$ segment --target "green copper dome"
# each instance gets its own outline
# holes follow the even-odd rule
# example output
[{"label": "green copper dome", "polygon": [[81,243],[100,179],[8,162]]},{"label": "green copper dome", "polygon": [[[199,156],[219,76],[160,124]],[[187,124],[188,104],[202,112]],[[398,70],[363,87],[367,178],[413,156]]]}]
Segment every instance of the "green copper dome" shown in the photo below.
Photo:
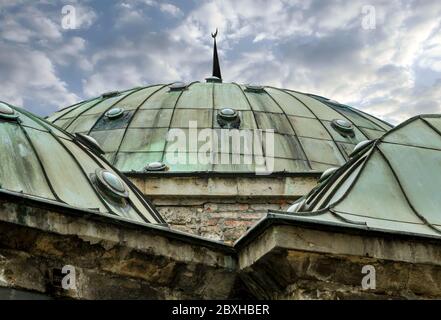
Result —
[{"label": "green copper dome", "polygon": [[420,236],[441,238],[441,198],[438,194],[441,187],[441,115],[422,115],[410,119],[396,127],[379,139],[361,147],[346,164],[330,175],[306,196],[290,208],[291,214],[298,220],[343,227],[383,231],[393,233],[410,234]]},{"label": "green copper dome", "polygon": [[162,219],[152,205],[145,200],[140,192],[122,175],[115,171],[107,161],[94,152],[93,140],[81,140],[60,130],[48,122],[19,108],[0,102],[0,196],[10,196],[23,198],[47,205],[56,206],[83,211],[87,214],[99,214],[119,217],[133,222],[164,223]]},{"label": "green copper dome", "polygon": [[[111,95],[105,94],[100,97],[83,102],[56,112],[48,120],[71,133],[80,133],[89,135],[97,141],[105,153],[105,158],[122,172],[144,172],[150,163],[164,163],[169,172],[255,172],[255,162],[249,164],[242,160],[250,153],[255,156],[255,152],[241,149],[224,151],[217,149],[209,151],[214,159],[237,156],[240,161],[227,163],[219,162],[202,163],[198,161],[202,142],[192,145],[189,141],[186,149],[177,151],[167,138],[171,131],[178,129],[190,136],[189,128],[193,123],[199,131],[204,129],[216,140],[222,130],[274,130],[274,163],[273,172],[322,172],[328,168],[344,164],[356,145],[362,141],[378,138],[393,126],[348,106],[342,105],[322,97],[266,86],[249,86],[233,83],[211,82],[195,82],[188,84],[170,84],[142,87]],[[168,162],[169,154],[184,153],[185,162],[174,163]],[[264,137],[260,143],[265,158],[267,150]]]}]

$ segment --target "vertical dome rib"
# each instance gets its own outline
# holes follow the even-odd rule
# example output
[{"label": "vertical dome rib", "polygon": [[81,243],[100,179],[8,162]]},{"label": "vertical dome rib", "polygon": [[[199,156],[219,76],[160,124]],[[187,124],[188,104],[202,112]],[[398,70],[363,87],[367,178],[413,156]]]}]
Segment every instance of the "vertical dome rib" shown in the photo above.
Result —
[{"label": "vertical dome rib", "polygon": [[[198,130],[210,129],[212,139],[221,127],[216,120],[218,108],[230,108],[235,109],[240,117],[239,131],[251,129],[275,129],[274,172],[302,172],[321,171],[344,163],[357,143],[366,139],[366,134],[361,127],[372,128],[369,137],[375,137],[386,132],[377,123],[368,120],[349,109],[337,108],[337,105],[330,106],[319,97],[313,98],[308,94],[267,86],[251,86],[246,88],[237,83],[201,83],[196,81],[169,91],[166,84],[134,89],[123,97],[115,97],[111,100],[102,100],[97,105],[93,99],[87,105],[79,104],[79,109],[71,111],[69,115],[58,117],[57,123],[73,121],[71,115],[80,114],[68,128],[69,133],[88,133],[100,143],[107,159],[123,171],[143,172],[146,164],[161,161],[173,172],[254,172],[256,161],[261,159],[254,157],[251,164],[245,159],[242,144],[239,152],[234,144],[234,150],[216,150],[212,147],[212,160],[221,155],[227,162],[226,152],[230,159],[229,163],[221,164],[214,162],[198,162],[200,146],[208,147],[203,141],[188,144],[189,150],[185,150],[186,163],[175,164],[171,159],[167,160],[167,150],[171,150],[172,142],[167,141],[167,132],[175,128],[181,128],[187,133],[189,121],[197,121]],[[263,157],[262,167],[272,165],[268,158],[270,150],[262,138],[261,146],[254,150]],[[125,110],[119,118],[108,118],[104,116],[105,112],[117,107]],[[343,120],[351,127],[348,132],[335,127],[332,121],[337,119]],[[236,141],[229,138],[229,145]],[[231,158],[239,153],[239,157]],[[259,93],[260,87],[264,92]]]},{"label": "vertical dome rib", "polygon": [[441,131],[439,130],[428,121],[424,118],[421,118],[422,121],[436,133],[441,136]]},{"label": "vertical dome rib", "polygon": [[[63,125],[63,129],[66,130],[77,120],[80,119],[81,116],[86,113],[90,110],[98,105],[107,101],[114,98],[114,97],[103,98],[102,96],[99,98],[97,98],[98,101],[96,103],[92,103],[91,105],[86,107],[84,110],[80,110],[80,112],[75,115],[75,117],[67,126]],[[129,89],[118,93],[118,97],[121,95],[120,99],[114,99],[117,100],[113,105],[117,104],[131,94],[137,91],[133,89]],[[87,103],[77,107],[76,109],[80,108],[90,102],[94,101],[95,99],[90,99]]]},{"label": "vertical dome rib", "polygon": [[396,182],[400,189],[407,203],[413,212],[421,221],[432,229],[441,234],[441,230],[439,229],[431,223],[421,214],[418,211],[410,199],[403,186],[398,176],[398,175],[394,169],[393,166],[387,157],[380,148],[377,148],[377,151],[386,163],[390,169]]},{"label": "vertical dome rib", "polygon": [[[365,113],[361,111],[346,105],[341,105],[341,108],[343,108],[347,109],[351,111],[356,115],[364,119],[368,122],[376,126],[376,130],[384,130],[384,129],[388,130],[393,127],[392,126],[384,121],[369,115],[369,116]],[[340,113],[339,108],[337,108],[330,103],[326,103],[326,101],[321,102],[324,103],[332,108],[336,111]],[[351,121],[355,123],[356,122],[355,120],[350,118],[350,116],[347,116]],[[383,123],[384,127],[381,125],[377,123],[378,122]]]},{"label": "vertical dome rib", "polygon": [[49,178],[45,168],[41,159],[38,152],[37,151],[25,128],[23,128],[22,124],[18,121],[18,125],[21,130],[26,138],[26,139],[28,143],[32,149],[35,155],[43,173],[45,179],[52,193],[56,200],[66,204],[66,202],[59,197],[52,184]]},{"label": "vertical dome rib", "polygon": [[[71,157],[79,169],[86,181],[90,181],[88,176],[81,165],[78,160],[66,146],[61,142],[59,137],[43,122],[37,117],[34,116],[29,113],[25,112],[24,112],[26,115],[30,117],[35,121],[39,122],[41,126],[45,128],[48,132],[55,140]],[[97,191],[93,186],[91,186],[96,196],[100,201],[104,207],[108,210],[108,212],[116,215],[110,208],[107,203],[103,200]]]},{"label": "vertical dome rib", "polygon": [[[381,138],[359,150],[347,163],[323,181],[305,197],[303,202],[295,207],[293,215],[303,220],[318,223],[324,222],[347,227],[353,224],[364,225],[366,229],[420,236],[440,238],[441,232],[441,218],[439,214],[440,198],[430,196],[440,185],[440,176],[439,165],[441,157],[441,117],[437,115],[423,115],[409,119],[385,134]],[[375,202],[365,200],[375,198]],[[343,224],[341,218],[346,219]]]},{"label": "vertical dome rib", "polygon": [[[245,98],[252,112],[255,123],[258,130],[262,130],[259,125],[258,121],[257,121],[255,113],[253,107],[248,98],[242,87],[238,84],[233,82],[233,84],[237,86],[240,90]],[[262,155],[263,159],[265,162],[265,167],[267,166],[266,159],[266,154],[265,145],[263,139],[262,140]]]},{"label": "vertical dome rib", "polygon": [[299,145],[303,154],[304,158],[305,159],[306,159],[308,165],[311,170],[312,170],[312,167],[310,161],[306,155],[304,148],[301,142],[293,125],[289,119],[287,115],[283,109],[280,105],[274,98],[270,93],[265,90],[266,94],[270,97],[279,108],[286,118],[288,122],[294,133],[295,138]]},{"label": "vertical dome rib", "polygon": [[[149,213],[153,218],[156,221],[163,224],[167,224],[165,221],[156,209],[146,198],[125,175],[119,174],[118,176],[131,188],[133,193],[140,203],[145,207],[149,208]],[[112,166],[105,158],[101,158],[85,149],[81,144],[77,145],[85,152],[89,154],[99,166],[105,169],[109,170],[113,170]],[[134,206],[132,207],[145,222],[151,223],[140,211],[135,203],[129,198],[130,203]]]},{"label": "vertical dome rib", "polygon": [[[355,177],[353,182],[343,194],[339,200],[334,203],[335,205],[339,202],[344,200],[346,196],[351,190],[365,169],[367,161],[373,155],[370,152],[366,157],[366,159],[362,159],[358,161],[354,165],[346,163],[340,170],[345,170],[346,167],[347,172],[343,179],[339,180],[340,176],[331,176],[326,184],[323,188],[318,194],[314,196],[315,198],[310,204],[310,208],[315,211],[322,209],[322,203],[328,203],[334,197],[338,190],[346,181],[350,176],[352,174],[358,170],[357,176]],[[329,192],[325,200],[322,199],[322,195],[325,195]],[[332,210],[333,205],[329,206]]]},{"label": "vertical dome rib", "polygon": [[99,99],[101,98],[93,98],[95,99],[91,99],[84,103],[77,106],[70,110],[64,115],[53,122],[56,125],[65,130],[69,127],[72,132],[72,130],[71,125],[78,120],[77,114],[79,109],[87,107],[89,105],[95,106],[99,104],[101,100]]},{"label": "vertical dome rib", "polygon": [[[100,158],[79,142],[69,134],[58,130],[56,127],[51,128],[45,121],[24,110],[17,108],[13,108],[23,116],[19,120],[13,123],[23,134],[35,159],[34,162],[40,166],[42,175],[53,196],[44,197],[35,192],[28,195],[47,200],[52,200],[56,202],[82,210],[91,210],[106,214],[149,223],[166,223],[157,212],[140,193],[126,178],[115,172],[111,166],[103,159]],[[46,161],[52,156],[51,151],[61,150],[67,155],[69,160],[83,178],[77,181],[80,185],[75,185],[66,186],[73,195],[75,187],[80,187],[83,182],[83,188],[87,186],[93,190],[94,197],[87,199],[83,199],[79,193],[74,201],[65,201],[57,193],[51,182],[51,178],[46,170],[51,168],[46,166],[41,158],[41,152],[49,152],[45,155]],[[105,200],[103,195],[98,192],[98,188],[92,181],[92,171],[100,169],[106,170],[121,180],[127,193],[124,204],[118,205],[111,200]],[[44,148],[34,146],[34,142],[40,138],[39,134],[43,134],[52,139],[53,145],[48,141],[43,141]],[[9,157],[18,156],[12,153],[5,156]],[[27,179],[36,179],[39,177],[31,176]],[[69,163],[65,163],[67,171]],[[73,182],[73,180],[70,180],[65,183]],[[27,130],[35,130],[32,133]],[[22,124],[22,120],[26,125]],[[9,125],[6,121],[5,125]]]},{"label": "vertical dome rib", "polygon": [[[311,108],[307,106],[307,104],[302,101],[295,96],[290,93],[289,90],[280,89],[278,88],[274,88],[274,89],[282,91],[289,95],[297,101],[306,107],[314,116],[320,123],[332,138],[332,134],[324,124],[323,125],[322,119],[320,119],[317,115]],[[339,147],[337,143],[333,140],[332,143],[336,146],[343,158],[344,159],[346,159],[346,155],[344,153]]]},{"label": "vertical dome rib", "polygon": [[93,130],[99,121],[104,117],[107,112],[113,108],[118,104],[122,102],[129,97],[134,94],[138,92],[147,88],[151,87],[153,86],[144,86],[146,87],[142,87],[136,90],[134,90],[125,95],[120,99],[114,103],[109,106],[97,119],[91,127],[87,133],[87,135],[91,135],[90,134]]},{"label": "vertical dome rib", "polygon": [[55,112],[52,116],[48,117],[48,121],[50,121],[53,123],[55,123],[59,118],[63,117],[68,114],[73,110],[97,98],[93,98],[91,99],[79,102],[61,109]]},{"label": "vertical dome rib", "polygon": [[[340,115],[345,119],[351,123],[353,123],[355,126],[355,121],[352,119],[351,119],[343,113],[338,110],[338,108],[336,108],[329,104],[321,101],[313,96],[309,96],[310,98],[315,100],[320,103],[332,108],[332,109]],[[341,147],[340,143],[336,143],[336,144],[343,156],[347,161],[348,157],[348,156],[344,150],[342,150],[342,145]],[[366,135],[361,129],[360,132],[364,137],[366,140],[370,140],[369,139]],[[303,93],[298,93],[301,94]]]},{"label": "vertical dome rib", "polygon": [[[175,112],[178,107],[178,104],[185,91],[186,90],[182,90],[179,94],[174,104],[173,110],[171,115],[169,124],[168,128],[168,132],[171,130],[174,117],[175,117]],[[161,162],[164,163],[166,157],[168,142],[168,140],[166,140],[164,146],[163,152],[162,153]],[[191,86],[192,86],[197,83],[199,83],[199,81],[194,81],[187,86],[187,90],[190,90]],[[189,156],[188,154],[185,156]]]},{"label": "vertical dome rib", "polygon": [[[75,121],[76,120],[78,120],[82,115],[83,114],[87,111],[99,104],[105,100],[111,99],[109,97],[108,99],[100,100],[99,100],[95,103],[94,103],[90,106],[89,106],[77,114],[75,116],[70,123],[66,126],[63,125],[63,129],[66,130],[68,130]],[[80,108],[87,104],[87,103],[77,107]]]},{"label": "vertical dome rib", "polygon": [[127,126],[124,132],[122,137],[115,154],[115,160],[119,153],[122,145],[126,136],[131,123],[139,110],[145,102],[159,91],[171,84],[167,84],[160,86],[160,88],[159,88],[149,95],[148,96],[147,98],[143,100],[141,104],[136,108],[127,124]]},{"label": "vertical dome rib", "polygon": [[[338,108],[335,108],[330,105],[331,104],[325,104],[330,107],[336,112],[342,116],[344,118],[350,122],[355,124],[354,121],[338,110]],[[321,101],[312,96],[309,97],[319,102],[320,103],[324,104],[325,103]],[[368,136],[367,138],[366,136],[362,131],[363,136],[368,140]]]}]

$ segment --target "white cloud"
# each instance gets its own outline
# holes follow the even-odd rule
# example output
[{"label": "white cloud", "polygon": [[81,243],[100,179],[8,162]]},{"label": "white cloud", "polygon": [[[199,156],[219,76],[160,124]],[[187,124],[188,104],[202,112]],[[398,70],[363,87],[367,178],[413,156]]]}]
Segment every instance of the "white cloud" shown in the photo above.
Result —
[{"label": "white cloud", "polygon": [[[80,18],[81,31],[89,29],[89,34],[68,35],[59,29],[59,14],[50,14],[26,5],[11,16],[1,14],[12,7],[9,1],[0,0],[0,37],[15,51],[19,51],[23,60],[37,61],[39,56],[48,90],[35,83],[27,86],[16,78],[17,88],[26,88],[26,95],[15,90],[16,99],[30,94],[37,87],[49,100],[55,89],[55,100],[71,100],[72,96],[63,80],[66,75],[59,72],[60,68],[75,68],[75,80],[82,88],[84,97],[147,83],[167,82],[180,79],[187,81],[202,80],[211,71],[212,40],[209,34],[216,29],[220,29],[218,40],[223,75],[226,81],[258,83],[285,87],[318,94],[358,107],[390,121],[398,122],[420,112],[439,112],[441,68],[441,41],[440,30],[441,2],[434,0],[418,1],[412,0],[368,1],[375,7],[377,28],[365,31],[362,27],[362,8],[366,1],[278,0],[222,0],[196,1],[191,10],[164,1],[136,0],[109,4],[115,15],[101,16],[87,6],[87,2],[72,1]],[[24,74],[23,66],[15,64],[19,74]],[[24,12],[31,13],[30,21],[24,21]],[[161,20],[165,14],[175,18]]]},{"label": "white cloud", "polygon": [[46,17],[44,13],[32,7],[25,7],[17,13],[13,15],[6,14],[2,14],[2,23],[0,27],[0,34],[2,39],[24,43],[33,40],[57,40],[61,38],[60,27],[52,20]]},{"label": "white cloud", "polygon": [[163,3],[159,4],[159,7],[162,12],[167,13],[175,17],[181,16],[183,14],[181,10],[176,6],[172,4],[168,3]]},{"label": "white cloud", "polygon": [[40,52],[23,48],[12,55],[10,54],[15,48],[0,42],[0,72],[0,99],[20,106],[24,106],[31,101],[35,104],[39,105],[39,111],[49,113],[56,105],[68,105],[73,103],[79,98],[74,94],[70,93],[67,89],[65,83],[57,77],[54,66],[45,54]]},{"label": "white cloud", "polygon": [[[418,67],[441,73],[440,25],[441,5],[440,1],[427,1],[421,2],[402,0],[369,2],[375,7],[377,24],[375,30],[363,30],[362,25],[362,8],[366,3],[362,1],[275,1],[215,1],[203,2],[173,31],[186,37],[175,37],[191,46],[209,43],[208,34],[217,27],[221,29],[219,46],[228,60],[223,65],[223,76],[246,82],[257,82],[283,86],[327,96],[342,102],[351,103],[395,122],[399,122],[420,112],[439,112],[438,102],[441,98],[438,84],[433,83],[423,88],[415,79],[424,77]],[[234,52],[242,41],[250,41],[250,47]]]},{"label": "white cloud", "polygon": [[[34,111],[43,114],[48,114],[58,107],[74,103],[80,98],[69,90],[67,83],[61,78],[58,71],[61,66],[65,67],[74,64],[84,70],[90,70],[91,66],[84,54],[86,43],[85,39],[78,36],[66,37],[61,27],[61,14],[62,2],[57,3],[50,7],[40,8],[38,4],[25,1],[12,2],[0,1],[0,8],[0,60],[0,99],[12,103],[22,106],[29,107]],[[96,15],[85,6],[74,2],[77,10],[77,26],[84,29],[90,25]],[[13,14],[8,11],[12,10]]]},{"label": "white cloud", "polygon": [[75,3],[74,6],[76,10],[76,27],[79,29],[87,29],[91,27],[95,22],[97,19],[97,15],[95,11],[90,7],[79,3]]}]

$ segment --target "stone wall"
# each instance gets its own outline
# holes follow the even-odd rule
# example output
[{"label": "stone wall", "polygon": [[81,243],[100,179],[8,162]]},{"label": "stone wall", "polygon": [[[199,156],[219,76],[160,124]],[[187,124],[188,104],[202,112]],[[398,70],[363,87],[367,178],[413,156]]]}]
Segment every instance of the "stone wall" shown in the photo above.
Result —
[{"label": "stone wall", "polygon": [[210,198],[211,197],[186,199],[164,198],[162,197],[157,199],[153,198],[153,202],[160,213],[168,223],[171,228],[178,230],[187,232],[204,237],[208,239],[223,241],[228,244],[232,244],[238,239],[251,227],[264,217],[269,210],[282,210],[287,208],[292,200],[266,200],[260,201],[257,199],[240,199]]},{"label": "stone wall", "polygon": [[192,175],[180,177],[176,176],[132,176],[128,177],[154,204],[171,228],[231,244],[242,236],[250,227],[254,225],[270,210],[286,210],[295,200],[309,192],[316,184],[319,174],[314,174],[291,176],[255,176],[251,177],[238,175],[216,176],[200,176]]},{"label": "stone wall", "polygon": [[[350,299],[441,299],[441,246],[438,241],[413,237],[368,232],[364,233],[358,232],[349,233],[330,228],[326,230],[280,224],[266,228],[263,233],[243,247],[238,247],[240,274],[243,282],[257,299],[323,299],[327,300]],[[369,282],[372,286],[363,287],[363,279],[369,274],[370,278]],[[367,265],[370,271],[363,270]]]},{"label": "stone wall", "polygon": [[[303,251],[289,251],[281,250],[264,257],[251,268],[243,270],[243,279],[255,296],[261,299],[280,300],[340,300],[367,299],[371,300],[386,299],[441,299],[441,267],[428,264],[413,264],[402,262],[382,260],[372,258],[325,254],[320,254]],[[375,288],[363,288],[362,281],[366,274],[362,273],[363,267],[369,265],[375,269]]]},{"label": "stone wall", "polygon": [[[94,213],[66,211],[66,208],[49,208],[44,204],[37,207],[31,206],[22,200],[11,202],[0,201],[0,287],[26,293],[37,293],[38,297],[85,299],[308,299],[386,299],[441,298],[441,246],[439,241],[405,236],[356,232],[351,233],[329,228],[315,228],[293,224],[288,221],[273,222],[267,219],[233,247],[158,227],[131,223]],[[77,279],[75,291],[60,288],[59,270],[67,264],[75,267]],[[361,284],[364,276],[362,270],[367,264],[376,268],[376,289],[364,290]],[[7,292],[7,296],[15,296],[12,292]]]},{"label": "stone wall", "polygon": [[[137,225],[120,220],[83,212],[76,213],[26,206],[19,201],[15,203],[5,203],[0,200],[0,287],[44,295],[57,298],[90,299],[226,299],[232,297],[238,281],[236,256],[232,248],[216,243],[173,232],[163,228],[146,225]],[[75,289],[67,290],[62,288],[61,280],[63,276],[61,271],[64,266],[73,266],[75,271]]]}]

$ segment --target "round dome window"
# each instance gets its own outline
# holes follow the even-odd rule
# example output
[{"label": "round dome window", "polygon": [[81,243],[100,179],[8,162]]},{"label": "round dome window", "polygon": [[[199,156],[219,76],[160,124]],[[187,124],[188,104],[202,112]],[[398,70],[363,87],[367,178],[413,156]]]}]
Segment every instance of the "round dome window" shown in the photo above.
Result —
[{"label": "round dome window", "polygon": [[234,109],[230,108],[225,108],[221,110],[220,110],[219,114],[222,118],[227,119],[233,119],[237,117],[238,115],[236,111]]},{"label": "round dome window", "polygon": [[246,85],[246,87],[247,91],[256,92],[256,93],[263,92],[264,92],[264,87],[260,85],[252,84],[248,84],[250,85]]},{"label": "round dome window", "polygon": [[105,116],[110,119],[114,119],[118,118],[123,115],[124,111],[124,109],[120,107],[116,107],[111,109],[105,113]]},{"label": "round dome window", "polygon": [[187,84],[183,82],[175,82],[177,83],[173,83],[169,88],[170,88],[170,91],[181,91],[186,89],[187,88]]},{"label": "round dome window", "polygon": [[11,119],[17,119],[19,116],[17,112],[6,104],[0,102],[0,118]]},{"label": "round dome window", "polygon": [[233,128],[238,129],[240,126],[241,121],[239,115],[237,111],[231,108],[224,108],[220,110],[219,109],[217,116],[217,120],[221,128],[225,128],[228,129]]},{"label": "round dome window", "polygon": [[220,77],[213,76],[211,76],[205,79],[207,83],[222,83],[222,79],[218,78]]},{"label": "round dome window", "polygon": [[353,125],[349,121],[342,119],[335,119],[337,120],[333,120],[332,123],[333,128],[337,130],[338,132],[346,134],[352,134],[354,133],[354,129]]},{"label": "round dome window", "polygon": [[120,94],[119,91],[110,91],[112,92],[107,92],[102,94],[101,97],[104,98],[111,98],[119,95]]},{"label": "round dome window", "polygon": [[126,186],[122,180],[115,174],[107,170],[101,169],[97,169],[95,173],[96,173],[97,183],[98,181],[99,188],[107,194],[114,197],[127,198],[129,195],[128,190]]},{"label": "round dome window", "polygon": [[84,134],[78,133],[75,134],[75,135],[78,140],[84,145],[93,151],[99,154],[103,154],[105,153],[101,148],[101,147],[97,141],[92,137]]},{"label": "round dome window", "polygon": [[167,167],[164,163],[160,162],[152,162],[147,165],[144,170],[148,172],[155,172],[162,171],[166,171]]}]

